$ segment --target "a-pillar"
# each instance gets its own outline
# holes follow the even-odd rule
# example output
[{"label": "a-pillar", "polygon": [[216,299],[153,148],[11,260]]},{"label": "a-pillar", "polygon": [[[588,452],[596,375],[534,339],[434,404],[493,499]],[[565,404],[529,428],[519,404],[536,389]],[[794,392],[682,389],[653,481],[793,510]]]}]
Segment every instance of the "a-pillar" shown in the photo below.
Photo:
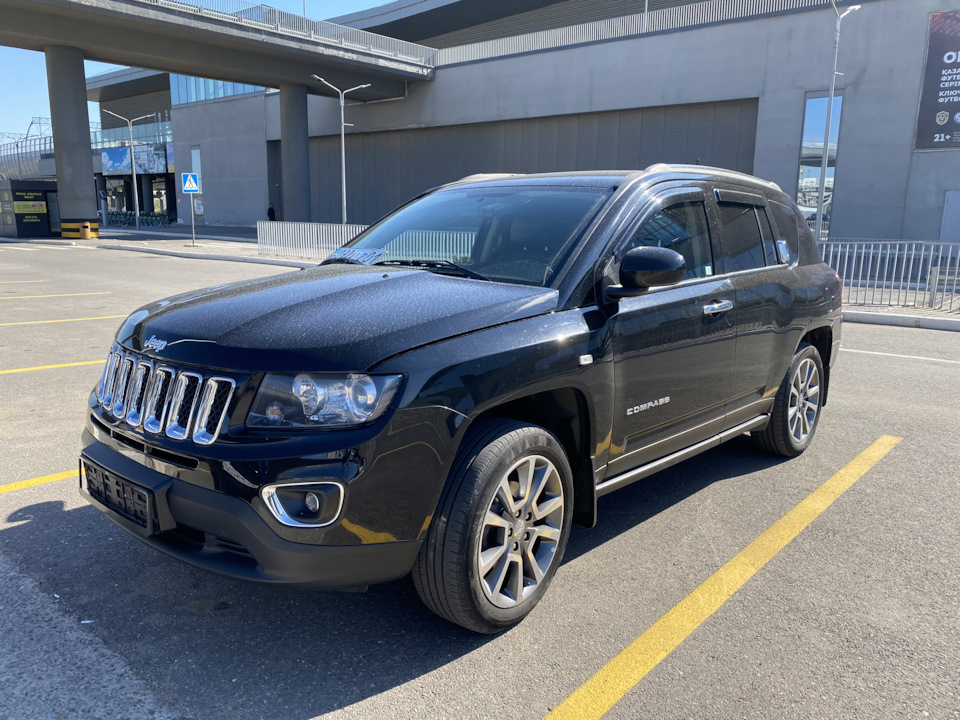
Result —
[{"label": "a-pillar", "polygon": [[309,158],[309,142],[307,112],[307,88],[302,85],[280,83],[279,91],[281,131],[281,175],[283,203],[281,219],[285,221],[300,221],[309,222],[311,218],[311,204]]},{"label": "a-pillar", "polygon": [[63,237],[81,237],[80,223],[90,222],[93,236],[97,237],[97,201],[87,108],[86,85],[82,51],[71,47],[49,46],[44,48],[45,55],[57,177],[58,197]]}]

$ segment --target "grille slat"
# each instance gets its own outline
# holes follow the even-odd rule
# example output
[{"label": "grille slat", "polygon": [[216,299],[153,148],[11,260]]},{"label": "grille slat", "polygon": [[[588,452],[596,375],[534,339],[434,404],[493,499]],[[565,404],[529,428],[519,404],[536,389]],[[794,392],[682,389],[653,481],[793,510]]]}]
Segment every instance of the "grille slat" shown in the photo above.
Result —
[{"label": "grille slat", "polygon": [[153,374],[153,364],[148,361],[142,360],[138,363],[135,377],[131,385],[131,389],[128,395],[126,421],[130,426],[137,427],[142,423],[144,406],[150,381]]},{"label": "grille slat", "polygon": [[159,367],[154,374],[154,378],[146,402],[143,425],[145,430],[152,433],[159,433],[163,428],[163,423],[166,416],[166,410],[170,387],[173,381],[174,375],[173,370],[167,367]]},{"label": "grille slat", "polygon": [[175,440],[190,439],[197,444],[210,445],[216,440],[224,423],[236,385],[233,379],[222,377],[205,378],[194,372],[176,370],[167,366],[156,366],[152,362],[133,353],[126,353],[119,345],[115,345],[108,355],[97,391],[97,399],[103,409],[124,420],[132,427],[142,427],[145,432],[154,434],[163,433]]},{"label": "grille slat", "polygon": [[114,402],[112,410],[115,417],[122,418],[125,416],[127,408],[127,400],[130,390],[130,383],[136,363],[135,357],[131,355],[127,355],[122,359],[117,377],[114,393]]},{"label": "grille slat", "polygon": [[176,379],[173,392],[167,412],[166,430],[166,436],[179,440],[186,438],[197,402],[199,390],[203,379],[197,374],[188,372],[181,372]]},{"label": "grille slat", "polygon": [[102,407],[107,410],[112,409],[114,402],[114,389],[116,380],[116,376],[122,357],[122,353],[118,350],[114,350],[109,357],[107,370],[105,375],[104,390],[104,394],[101,400]]},{"label": "grille slat", "polygon": [[226,413],[227,408],[235,387],[235,382],[229,378],[213,377],[206,381],[200,403],[193,437],[193,441],[199,444],[207,445],[212,443],[218,435]]}]

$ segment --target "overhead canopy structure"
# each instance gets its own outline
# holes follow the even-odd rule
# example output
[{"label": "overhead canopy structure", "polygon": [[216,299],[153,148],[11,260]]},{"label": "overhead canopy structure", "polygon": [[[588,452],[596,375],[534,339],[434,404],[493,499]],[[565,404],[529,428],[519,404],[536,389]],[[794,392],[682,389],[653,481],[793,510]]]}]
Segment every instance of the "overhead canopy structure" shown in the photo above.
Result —
[{"label": "overhead canopy structure", "polygon": [[289,84],[307,85],[310,93],[322,95],[333,94],[326,87],[309,79],[312,73],[320,74],[336,85],[347,87],[367,83],[371,86],[353,97],[362,101],[404,96],[406,83],[433,79],[433,49],[348,27],[308,19],[266,6],[231,0],[217,4],[218,10],[207,9],[197,0],[0,0],[0,44],[38,51],[55,44],[79,49],[87,59],[240,83],[273,87]]}]

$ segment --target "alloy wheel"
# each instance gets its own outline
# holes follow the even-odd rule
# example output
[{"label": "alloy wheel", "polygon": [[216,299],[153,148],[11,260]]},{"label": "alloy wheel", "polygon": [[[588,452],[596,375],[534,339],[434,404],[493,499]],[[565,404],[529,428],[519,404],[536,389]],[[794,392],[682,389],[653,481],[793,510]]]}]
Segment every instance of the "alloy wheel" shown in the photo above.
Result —
[{"label": "alloy wheel", "polygon": [[798,365],[791,382],[790,397],[788,413],[788,419],[790,432],[795,442],[799,444],[804,442],[814,429],[820,407],[820,388],[819,373],[815,362],[811,358],[806,358]]},{"label": "alloy wheel", "polygon": [[557,469],[551,461],[540,455],[529,455],[516,462],[500,479],[481,524],[476,561],[477,576],[485,596],[494,606],[509,609],[531,595],[543,580],[555,558],[563,524],[564,502],[562,482]]}]

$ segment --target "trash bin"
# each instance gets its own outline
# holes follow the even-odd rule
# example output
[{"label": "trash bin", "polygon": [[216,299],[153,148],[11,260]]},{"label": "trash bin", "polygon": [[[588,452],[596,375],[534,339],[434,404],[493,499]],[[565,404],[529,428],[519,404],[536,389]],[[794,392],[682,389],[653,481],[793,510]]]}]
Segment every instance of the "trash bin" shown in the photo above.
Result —
[{"label": "trash bin", "polygon": [[91,222],[82,222],[80,225],[80,235],[81,239],[91,239]]}]

